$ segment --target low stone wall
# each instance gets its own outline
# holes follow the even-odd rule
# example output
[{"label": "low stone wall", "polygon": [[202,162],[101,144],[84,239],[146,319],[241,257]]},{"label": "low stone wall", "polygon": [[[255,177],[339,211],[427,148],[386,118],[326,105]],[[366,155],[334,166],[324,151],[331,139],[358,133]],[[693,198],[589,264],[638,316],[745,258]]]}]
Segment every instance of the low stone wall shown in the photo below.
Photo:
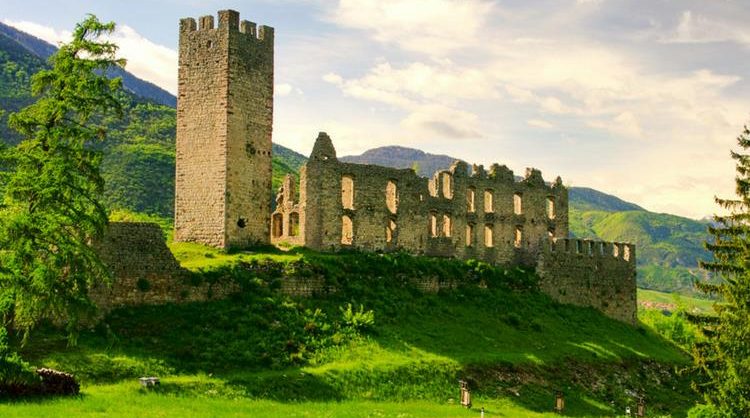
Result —
[{"label": "low stone wall", "polygon": [[[113,281],[108,285],[102,285],[92,290],[91,297],[104,313],[118,306],[190,302],[222,299],[240,290],[230,277],[213,283],[191,283],[191,272],[182,268],[167,246],[162,232],[158,225],[149,223],[111,223],[103,239],[95,245],[103,261],[112,271]],[[592,307],[615,319],[633,324],[637,323],[635,247],[629,244],[609,243],[575,239],[558,239],[552,242],[546,240],[542,243],[536,268],[540,279],[540,289],[559,302]],[[327,284],[323,277],[293,277],[281,279],[280,293],[296,297],[312,297],[337,291]],[[436,293],[441,290],[455,288],[461,284],[455,280],[440,280],[434,276],[411,279],[411,283],[424,293]]]},{"label": "low stone wall", "polygon": [[540,279],[540,289],[558,302],[592,307],[615,319],[632,324],[637,324],[635,246],[631,244],[611,243],[578,239],[558,239],[553,242],[547,241],[542,245],[536,269]]},{"label": "low stone wall", "polygon": [[102,260],[112,273],[112,282],[92,289],[90,296],[103,313],[120,306],[200,301],[223,298],[238,290],[237,286],[230,283],[210,283],[192,284],[189,270],[182,268],[167,246],[165,238],[159,226],[152,223],[113,222],[109,225],[103,238],[94,245]]}]

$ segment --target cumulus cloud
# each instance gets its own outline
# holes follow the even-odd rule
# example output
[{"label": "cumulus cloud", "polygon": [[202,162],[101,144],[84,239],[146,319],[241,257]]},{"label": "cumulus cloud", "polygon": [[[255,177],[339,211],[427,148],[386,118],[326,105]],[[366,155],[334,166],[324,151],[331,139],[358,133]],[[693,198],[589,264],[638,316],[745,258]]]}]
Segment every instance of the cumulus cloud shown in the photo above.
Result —
[{"label": "cumulus cloud", "polygon": [[61,43],[69,41],[72,35],[72,32],[64,30],[60,30],[29,21],[16,21],[5,19],[3,19],[3,23],[16,28],[17,29],[30,34],[51,44],[57,46]]},{"label": "cumulus cloud", "polygon": [[[503,8],[484,2],[430,1],[428,5],[407,0],[357,2],[342,0],[334,7],[328,18],[340,26],[362,30],[364,38],[396,48],[393,57],[381,57],[367,70],[354,77],[344,77],[334,70],[322,79],[339,87],[346,96],[385,104],[405,112],[400,127],[454,138],[513,141],[502,131],[509,123],[520,136],[515,142],[521,143],[534,137],[522,129],[559,131],[558,138],[576,138],[576,152],[564,156],[571,164],[563,174],[646,204],[654,210],[673,210],[699,218],[712,210],[712,194],[731,190],[731,173],[723,182],[708,174],[731,164],[716,147],[728,147],[747,116],[750,104],[744,97],[728,94],[729,90],[746,84],[742,76],[705,61],[699,66],[664,66],[644,61],[640,49],[669,44],[727,42],[750,46],[750,30],[715,16],[709,17],[688,11],[677,11],[680,20],[674,29],[656,37],[628,36],[612,41],[617,35],[592,36],[581,29],[599,16],[586,7],[542,14],[508,4]],[[576,4],[603,10],[617,5],[599,0],[576,0]],[[490,153],[520,159],[474,141],[471,146],[481,146],[483,155]],[[710,185],[684,185],[685,177],[715,181]],[[658,28],[665,17],[655,13],[646,20]],[[545,159],[531,141],[524,152]],[[607,152],[592,165],[585,155]],[[453,25],[456,16],[465,16],[466,25]],[[507,114],[502,125],[494,121],[498,114]],[[663,194],[640,184],[657,185]],[[711,188],[711,195],[697,198]],[[421,16],[418,9],[431,10]],[[607,167],[597,172],[599,163]],[[547,116],[554,116],[554,125]]]},{"label": "cumulus cloud", "polygon": [[692,11],[688,10],[682,13],[678,24],[675,30],[662,38],[662,42],[673,43],[699,43],[732,42],[746,45],[750,45],[750,31],[746,26],[744,21],[741,25],[728,20],[721,21],[703,15],[695,14]]},{"label": "cumulus cloud", "polygon": [[345,95],[360,99],[378,102],[406,111],[407,115],[401,122],[401,126],[408,128],[414,137],[424,137],[435,136],[460,139],[482,137],[478,125],[479,118],[474,113],[456,108],[454,102],[464,99],[493,98],[498,97],[498,92],[484,74],[476,70],[457,67],[448,62],[436,65],[430,65],[419,62],[410,64],[401,68],[394,68],[389,62],[377,64],[360,78],[345,79],[340,75],[333,73],[325,74],[323,80],[339,87]]},{"label": "cumulus cloud", "polygon": [[[118,56],[127,60],[127,70],[140,78],[153,83],[174,94],[177,94],[177,52],[174,50],[146,39],[131,27],[126,25],[118,25],[115,32],[107,38],[119,46]],[[71,31],[58,30],[54,28],[27,21],[13,21],[5,19],[4,23],[42,39],[54,45],[69,41],[72,35]]]},{"label": "cumulus cloud", "polygon": [[274,87],[274,92],[276,96],[281,97],[292,95],[292,94],[297,95],[302,95],[303,91],[299,88],[292,85],[288,83],[277,83]]},{"label": "cumulus cloud", "polygon": [[556,126],[552,123],[546,120],[540,119],[528,119],[526,122],[528,126],[544,129],[554,129]]},{"label": "cumulus cloud", "polygon": [[379,42],[398,45],[411,51],[429,54],[438,54],[473,44],[493,8],[493,3],[481,0],[340,0],[329,16],[330,20],[342,26],[365,30]]}]

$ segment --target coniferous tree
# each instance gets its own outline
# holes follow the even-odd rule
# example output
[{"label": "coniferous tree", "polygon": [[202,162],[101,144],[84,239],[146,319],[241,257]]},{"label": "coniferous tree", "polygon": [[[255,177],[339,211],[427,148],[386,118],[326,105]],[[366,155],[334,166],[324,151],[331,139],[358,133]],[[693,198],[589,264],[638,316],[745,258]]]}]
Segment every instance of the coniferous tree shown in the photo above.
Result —
[{"label": "coniferous tree", "polygon": [[701,324],[706,341],[695,345],[693,352],[695,364],[702,373],[702,381],[695,386],[703,395],[706,401],[726,417],[750,417],[750,131],[746,126],[738,139],[739,150],[730,152],[736,163],[736,199],[716,198],[716,202],[727,214],[714,216],[714,224],[708,228],[714,240],[706,243],[706,248],[713,253],[713,261],[701,261],[702,268],[720,275],[723,280],[718,284],[699,283],[699,287],[705,292],[719,296],[721,301],[714,305],[716,316],[696,316],[691,319]]},{"label": "coniferous tree", "polygon": [[121,80],[105,78],[105,71],[112,66],[123,66],[125,61],[115,58],[116,45],[100,38],[114,30],[114,23],[100,23],[92,14],[76,26],[71,42],[63,45],[50,59],[50,67],[35,74],[32,79],[32,92],[38,97],[37,101],[9,117],[9,126],[20,133],[24,140],[15,147],[9,147],[2,152],[2,165],[11,168],[2,174],[4,194],[0,207],[0,310],[7,325],[11,323],[26,334],[42,318],[66,320],[71,337],[79,317],[92,308],[87,292],[92,285],[107,278],[108,274],[92,247],[93,240],[102,233],[107,221],[107,214],[100,200],[103,184],[99,169],[101,156],[94,145],[105,138],[105,130],[95,122],[108,114],[122,112],[118,96],[121,90]]}]

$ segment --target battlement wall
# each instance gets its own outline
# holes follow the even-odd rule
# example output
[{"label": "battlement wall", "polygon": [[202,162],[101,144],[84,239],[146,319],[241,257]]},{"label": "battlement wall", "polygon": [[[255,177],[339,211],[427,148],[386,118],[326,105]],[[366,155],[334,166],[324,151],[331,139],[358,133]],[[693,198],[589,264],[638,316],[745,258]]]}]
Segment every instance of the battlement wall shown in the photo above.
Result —
[{"label": "battlement wall", "polygon": [[537,261],[536,270],[540,278],[540,289],[559,302],[592,307],[616,319],[633,324],[637,323],[636,279],[635,246],[631,244],[605,242],[570,238],[544,242]]},{"label": "battlement wall", "polygon": [[240,20],[239,13],[231,9],[218,12],[218,27],[213,16],[203,16],[197,20],[188,17],[180,21],[179,48],[175,198],[175,240],[198,242],[220,248],[241,247],[269,243],[271,172],[271,143],[273,114],[274,28]]},{"label": "battlement wall", "polygon": [[274,30],[271,26],[261,25],[259,26],[254,22],[239,19],[239,13],[233,10],[223,10],[218,12],[218,27],[215,28],[215,20],[213,15],[200,16],[197,21],[191,17],[180,19],[180,32],[210,31],[219,30],[226,30],[245,34],[252,38],[265,42],[272,47],[274,39]]}]

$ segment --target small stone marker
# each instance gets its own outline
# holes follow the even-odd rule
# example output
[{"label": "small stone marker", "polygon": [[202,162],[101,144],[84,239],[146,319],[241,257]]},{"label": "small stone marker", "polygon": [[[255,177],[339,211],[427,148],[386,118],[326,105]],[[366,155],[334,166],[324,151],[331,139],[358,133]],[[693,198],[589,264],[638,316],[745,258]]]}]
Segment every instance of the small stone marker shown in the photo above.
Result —
[{"label": "small stone marker", "polygon": [[139,378],[140,385],[146,388],[147,388],[155,386],[160,385],[160,379],[157,377],[143,377]]},{"label": "small stone marker", "polygon": [[471,396],[467,381],[459,380],[460,388],[460,404],[467,408],[471,408]]}]

